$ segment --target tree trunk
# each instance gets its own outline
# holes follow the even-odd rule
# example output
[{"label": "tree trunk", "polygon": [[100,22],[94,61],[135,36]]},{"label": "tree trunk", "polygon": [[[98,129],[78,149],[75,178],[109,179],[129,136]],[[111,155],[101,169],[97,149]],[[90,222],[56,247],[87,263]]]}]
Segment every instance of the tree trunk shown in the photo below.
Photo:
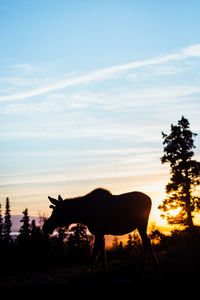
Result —
[{"label": "tree trunk", "polygon": [[187,224],[190,229],[192,229],[194,226],[192,212],[191,207],[191,203],[190,186],[190,180],[187,167],[185,169],[186,179],[185,177],[186,187],[186,204],[187,220]]},{"label": "tree trunk", "polygon": [[187,221],[188,227],[192,229],[194,227],[193,218],[192,216],[190,207],[187,207]]}]

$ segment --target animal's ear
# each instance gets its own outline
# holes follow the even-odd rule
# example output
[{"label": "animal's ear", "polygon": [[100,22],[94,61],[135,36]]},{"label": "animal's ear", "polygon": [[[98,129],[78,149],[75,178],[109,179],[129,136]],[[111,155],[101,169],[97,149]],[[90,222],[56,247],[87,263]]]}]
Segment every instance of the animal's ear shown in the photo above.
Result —
[{"label": "animal's ear", "polygon": [[53,205],[57,205],[58,204],[58,200],[53,198],[49,196],[48,197],[48,198]]},{"label": "animal's ear", "polygon": [[53,209],[56,207],[53,205],[48,206]]},{"label": "animal's ear", "polygon": [[60,196],[62,195],[58,195],[58,200],[59,202],[63,201],[62,197]]}]

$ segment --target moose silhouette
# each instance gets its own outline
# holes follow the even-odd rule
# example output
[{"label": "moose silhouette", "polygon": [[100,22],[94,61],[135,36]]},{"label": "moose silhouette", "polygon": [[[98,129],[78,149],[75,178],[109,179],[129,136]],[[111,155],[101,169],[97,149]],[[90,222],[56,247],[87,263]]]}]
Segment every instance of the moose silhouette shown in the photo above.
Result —
[{"label": "moose silhouette", "polygon": [[151,198],[142,192],[131,192],[118,195],[113,195],[107,190],[102,188],[98,188],[83,196],[63,200],[59,194],[58,199],[48,197],[50,201],[53,205],[49,205],[53,210],[52,214],[46,221],[43,226],[43,232],[46,234],[52,234],[55,228],[60,227],[64,227],[68,228],[71,223],[80,223],[88,227],[90,233],[94,235],[95,239],[92,257],[91,273],[92,272],[98,259],[102,263],[102,267],[105,272],[105,240],[104,235],[121,235],[129,233],[137,228],[141,237],[144,251],[144,262],[146,266],[149,254],[154,265],[157,265],[157,260],[153,251],[150,240],[147,234],[147,230],[148,220],[151,208]]}]

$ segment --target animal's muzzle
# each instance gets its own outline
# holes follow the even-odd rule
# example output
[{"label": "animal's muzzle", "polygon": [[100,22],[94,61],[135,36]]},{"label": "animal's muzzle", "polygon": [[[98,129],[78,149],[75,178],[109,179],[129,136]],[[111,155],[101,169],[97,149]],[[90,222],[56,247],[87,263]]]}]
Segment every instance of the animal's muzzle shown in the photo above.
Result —
[{"label": "animal's muzzle", "polygon": [[43,226],[42,228],[42,232],[45,234],[52,234],[54,230],[54,228],[48,225],[51,225],[47,222],[49,221],[46,221]]}]

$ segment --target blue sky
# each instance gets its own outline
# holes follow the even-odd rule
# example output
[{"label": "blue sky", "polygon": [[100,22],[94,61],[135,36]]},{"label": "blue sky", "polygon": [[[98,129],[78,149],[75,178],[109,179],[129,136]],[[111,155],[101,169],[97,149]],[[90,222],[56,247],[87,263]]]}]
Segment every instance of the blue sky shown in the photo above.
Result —
[{"label": "blue sky", "polygon": [[[0,63],[0,175],[0,202],[4,203],[5,197],[10,196],[13,213],[19,214],[28,206],[31,215],[37,215],[39,211],[49,214],[47,196],[61,194],[66,198],[86,193],[98,186],[109,188],[114,194],[135,190],[141,190],[151,195],[154,203],[152,217],[159,223],[159,213],[156,208],[164,196],[164,189],[168,179],[169,168],[160,164],[162,153],[162,142],[161,131],[169,132],[171,123],[175,123],[184,115],[190,122],[192,131],[200,133],[199,115],[200,101],[200,36],[199,1],[60,1],[0,1],[0,34],[1,38]],[[197,148],[195,153],[198,160],[200,143],[199,134],[195,141]]]}]

